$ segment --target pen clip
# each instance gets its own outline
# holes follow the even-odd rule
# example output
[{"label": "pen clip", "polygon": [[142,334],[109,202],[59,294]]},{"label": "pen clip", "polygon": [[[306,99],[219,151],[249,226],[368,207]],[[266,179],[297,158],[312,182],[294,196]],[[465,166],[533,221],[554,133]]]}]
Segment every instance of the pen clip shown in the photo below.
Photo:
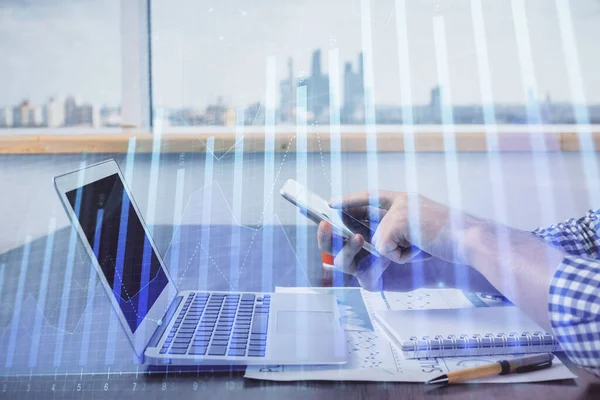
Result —
[{"label": "pen clip", "polygon": [[513,371],[516,373],[523,373],[530,372],[542,369],[548,368],[552,366],[552,360],[548,360],[550,361],[545,361],[538,364],[528,365],[518,367]]}]

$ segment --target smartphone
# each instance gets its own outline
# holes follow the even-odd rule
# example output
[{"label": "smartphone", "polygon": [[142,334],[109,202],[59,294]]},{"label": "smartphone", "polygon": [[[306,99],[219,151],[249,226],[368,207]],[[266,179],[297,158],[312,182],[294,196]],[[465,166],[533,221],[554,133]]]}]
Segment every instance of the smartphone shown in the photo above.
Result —
[{"label": "smartphone", "polygon": [[347,214],[331,208],[326,200],[302,185],[293,179],[288,179],[280,190],[282,197],[298,207],[306,216],[314,222],[326,221],[332,225],[334,234],[341,236],[346,241],[356,234],[361,234],[365,240],[363,245],[363,249],[376,256],[381,257],[381,255],[370,242],[377,226],[365,223]]}]

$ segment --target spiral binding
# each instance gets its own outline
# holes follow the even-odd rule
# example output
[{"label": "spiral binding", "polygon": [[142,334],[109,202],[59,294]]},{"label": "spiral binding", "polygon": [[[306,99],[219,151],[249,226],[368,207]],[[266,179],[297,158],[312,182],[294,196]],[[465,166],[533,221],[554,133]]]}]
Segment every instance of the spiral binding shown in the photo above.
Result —
[{"label": "spiral binding", "polygon": [[537,331],[532,334],[528,332],[518,333],[513,331],[508,335],[501,333],[497,334],[487,333],[483,337],[479,334],[471,335],[463,334],[458,338],[454,335],[450,335],[445,338],[441,335],[436,335],[433,340],[427,335],[420,338],[413,336],[401,346],[404,352],[412,353],[412,358],[426,358],[440,356],[456,356],[467,355],[471,356],[490,355],[548,352],[556,352],[559,348],[559,344],[553,335],[546,332]]}]

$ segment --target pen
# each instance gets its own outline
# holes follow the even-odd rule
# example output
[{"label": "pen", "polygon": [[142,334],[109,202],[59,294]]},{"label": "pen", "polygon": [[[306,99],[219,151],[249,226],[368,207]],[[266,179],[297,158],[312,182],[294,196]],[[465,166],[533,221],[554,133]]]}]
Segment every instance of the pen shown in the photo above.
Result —
[{"label": "pen", "polygon": [[550,367],[554,356],[550,353],[538,354],[507,360],[498,361],[492,364],[451,372],[440,376],[428,381],[427,384],[447,384],[458,383],[478,378],[496,375],[503,375],[511,373],[521,373],[528,372]]},{"label": "pen", "polygon": [[505,297],[501,295],[486,293],[480,292],[476,292],[477,295],[482,298],[491,300],[502,301],[507,301],[509,300]]}]

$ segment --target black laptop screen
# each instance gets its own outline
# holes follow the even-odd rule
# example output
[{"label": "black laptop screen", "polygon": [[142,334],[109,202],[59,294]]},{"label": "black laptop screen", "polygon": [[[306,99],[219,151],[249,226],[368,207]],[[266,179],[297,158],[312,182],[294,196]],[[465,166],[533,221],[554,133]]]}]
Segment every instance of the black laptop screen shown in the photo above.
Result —
[{"label": "black laptop screen", "polygon": [[131,330],[135,332],[167,284],[168,280],[153,249],[120,179],[117,173],[66,193],[69,202],[80,224],[100,266],[124,315]]}]

